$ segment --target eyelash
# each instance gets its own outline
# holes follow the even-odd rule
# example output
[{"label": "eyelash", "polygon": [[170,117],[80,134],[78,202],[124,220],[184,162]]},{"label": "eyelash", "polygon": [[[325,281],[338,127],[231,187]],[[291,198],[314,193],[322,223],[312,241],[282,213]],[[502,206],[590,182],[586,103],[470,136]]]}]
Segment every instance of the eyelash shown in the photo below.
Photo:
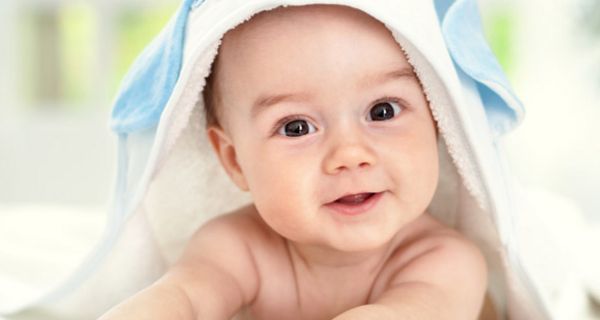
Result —
[{"label": "eyelash", "polygon": [[[308,120],[304,117],[299,115],[291,115],[283,118],[276,122],[276,123],[271,130],[271,135],[277,134],[277,133],[282,126],[290,122],[297,120]],[[392,97],[384,97],[374,101],[370,104],[369,109],[378,104],[384,102],[393,102],[399,105],[401,110],[404,110],[406,108],[406,104],[403,99]]]},{"label": "eyelash", "polygon": [[378,104],[378,103],[387,102],[393,102],[397,103],[402,107],[404,107],[405,103],[403,99],[392,97],[383,97],[371,103],[370,107],[372,107]]}]

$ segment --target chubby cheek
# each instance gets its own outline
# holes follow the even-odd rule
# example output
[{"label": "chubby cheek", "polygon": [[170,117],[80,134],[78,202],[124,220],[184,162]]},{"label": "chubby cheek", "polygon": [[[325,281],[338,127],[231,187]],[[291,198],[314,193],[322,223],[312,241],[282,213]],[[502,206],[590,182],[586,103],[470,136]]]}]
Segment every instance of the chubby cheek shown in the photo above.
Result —
[{"label": "chubby cheek", "polygon": [[257,148],[248,159],[250,165],[243,167],[244,175],[246,179],[256,207],[267,224],[284,236],[291,238],[297,238],[305,227],[310,225],[311,213],[315,212],[315,202],[314,187],[317,183],[315,175],[316,169],[311,167],[315,161],[310,161],[304,156],[295,156],[286,154],[283,148],[263,147]]},{"label": "chubby cheek", "polygon": [[386,152],[385,160],[391,170],[388,171],[392,178],[396,196],[401,202],[408,209],[415,214],[420,214],[426,209],[434,195],[438,180],[439,162],[437,148],[437,142],[434,136],[415,133],[415,136],[406,136],[390,143],[395,147],[387,148],[382,152]]},{"label": "chubby cheek", "polygon": [[437,187],[439,175],[439,163],[437,149],[437,144],[432,148],[425,149],[415,161],[415,172],[418,172],[419,176],[414,179],[419,182],[417,185],[420,190],[420,204],[423,211],[430,203]]},{"label": "chubby cheek", "polygon": [[437,148],[437,144],[435,140],[428,143],[424,144],[419,148],[419,152],[415,154],[412,160],[413,163],[412,180],[414,186],[415,198],[419,207],[419,210],[425,210],[430,203],[437,187],[438,180],[439,164]]}]

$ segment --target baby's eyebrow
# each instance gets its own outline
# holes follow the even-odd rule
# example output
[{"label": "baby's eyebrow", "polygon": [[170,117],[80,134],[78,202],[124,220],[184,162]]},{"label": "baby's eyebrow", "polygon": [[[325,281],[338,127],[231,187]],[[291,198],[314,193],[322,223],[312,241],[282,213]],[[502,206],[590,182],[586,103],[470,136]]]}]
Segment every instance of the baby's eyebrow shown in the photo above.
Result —
[{"label": "baby's eyebrow", "polygon": [[360,87],[370,87],[380,85],[387,82],[404,78],[408,78],[413,80],[417,80],[417,78],[412,68],[412,67],[407,66],[401,68],[392,70],[392,71],[365,76],[360,83]]},{"label": "baby's eyebrow", "polygon": [[273,105],[280,103],[284,101],[295,102],[302,102],[310,100],[311,94],[304,92],[300,92],[296,93],[279,94],[260,97],[254,103],[251,108],[251,117],[254,118],[262,111],[267,108]]}]

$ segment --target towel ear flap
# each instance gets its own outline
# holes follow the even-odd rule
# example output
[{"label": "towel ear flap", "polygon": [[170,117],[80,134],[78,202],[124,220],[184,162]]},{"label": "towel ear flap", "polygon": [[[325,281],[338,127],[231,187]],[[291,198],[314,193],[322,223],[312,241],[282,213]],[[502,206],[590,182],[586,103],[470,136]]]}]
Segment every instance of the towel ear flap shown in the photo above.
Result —
[{"label": "towel ear flap", "polygon": [[180,73],[183,57],[183,51],[187,20],[191,10],[202,4],[205,0],[184,0],[181,6],[162,31],[143,51],[136,59],[123,81],[114,103],[110,121],[110,128],[117,133],[129,133],[149,128],[157,124],[164,109],[172,93]]},{"label": "towel ear flap", "polygon": [[518,125],[524,116],[524,109],[521,103],[512,90],[508,81],[498,61],[488,45],[484,35],[478,8],[476,0],[434,0],[446,46],[456,66],[475,82],[484,106],[489,125],[493,133],[498,136],[508,132]]}]

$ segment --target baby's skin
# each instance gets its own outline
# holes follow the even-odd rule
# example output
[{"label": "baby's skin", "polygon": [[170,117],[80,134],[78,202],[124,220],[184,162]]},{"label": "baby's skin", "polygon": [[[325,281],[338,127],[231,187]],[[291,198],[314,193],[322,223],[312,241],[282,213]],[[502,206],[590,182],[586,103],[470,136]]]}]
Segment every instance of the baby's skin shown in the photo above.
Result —
[{"label": "baby's skin", "polygon": [[111,310],[101,319],[337,319],[477,319],[481,312],[487,285],[487,266],[479,249],[458,232],[439,223],[426,210],[436,189],[438,177],[437,130],[421,85],[401,48],[384,25],[362,12],[342,6],[313,5],[281,8],[259,14],[224,36],[214,70],[213,86],[218,124],[207,127],[208,138],[225,171],[240,189],[251,192],[253,203],[208,222],[194,234],[181,258],[157,282]]}]

